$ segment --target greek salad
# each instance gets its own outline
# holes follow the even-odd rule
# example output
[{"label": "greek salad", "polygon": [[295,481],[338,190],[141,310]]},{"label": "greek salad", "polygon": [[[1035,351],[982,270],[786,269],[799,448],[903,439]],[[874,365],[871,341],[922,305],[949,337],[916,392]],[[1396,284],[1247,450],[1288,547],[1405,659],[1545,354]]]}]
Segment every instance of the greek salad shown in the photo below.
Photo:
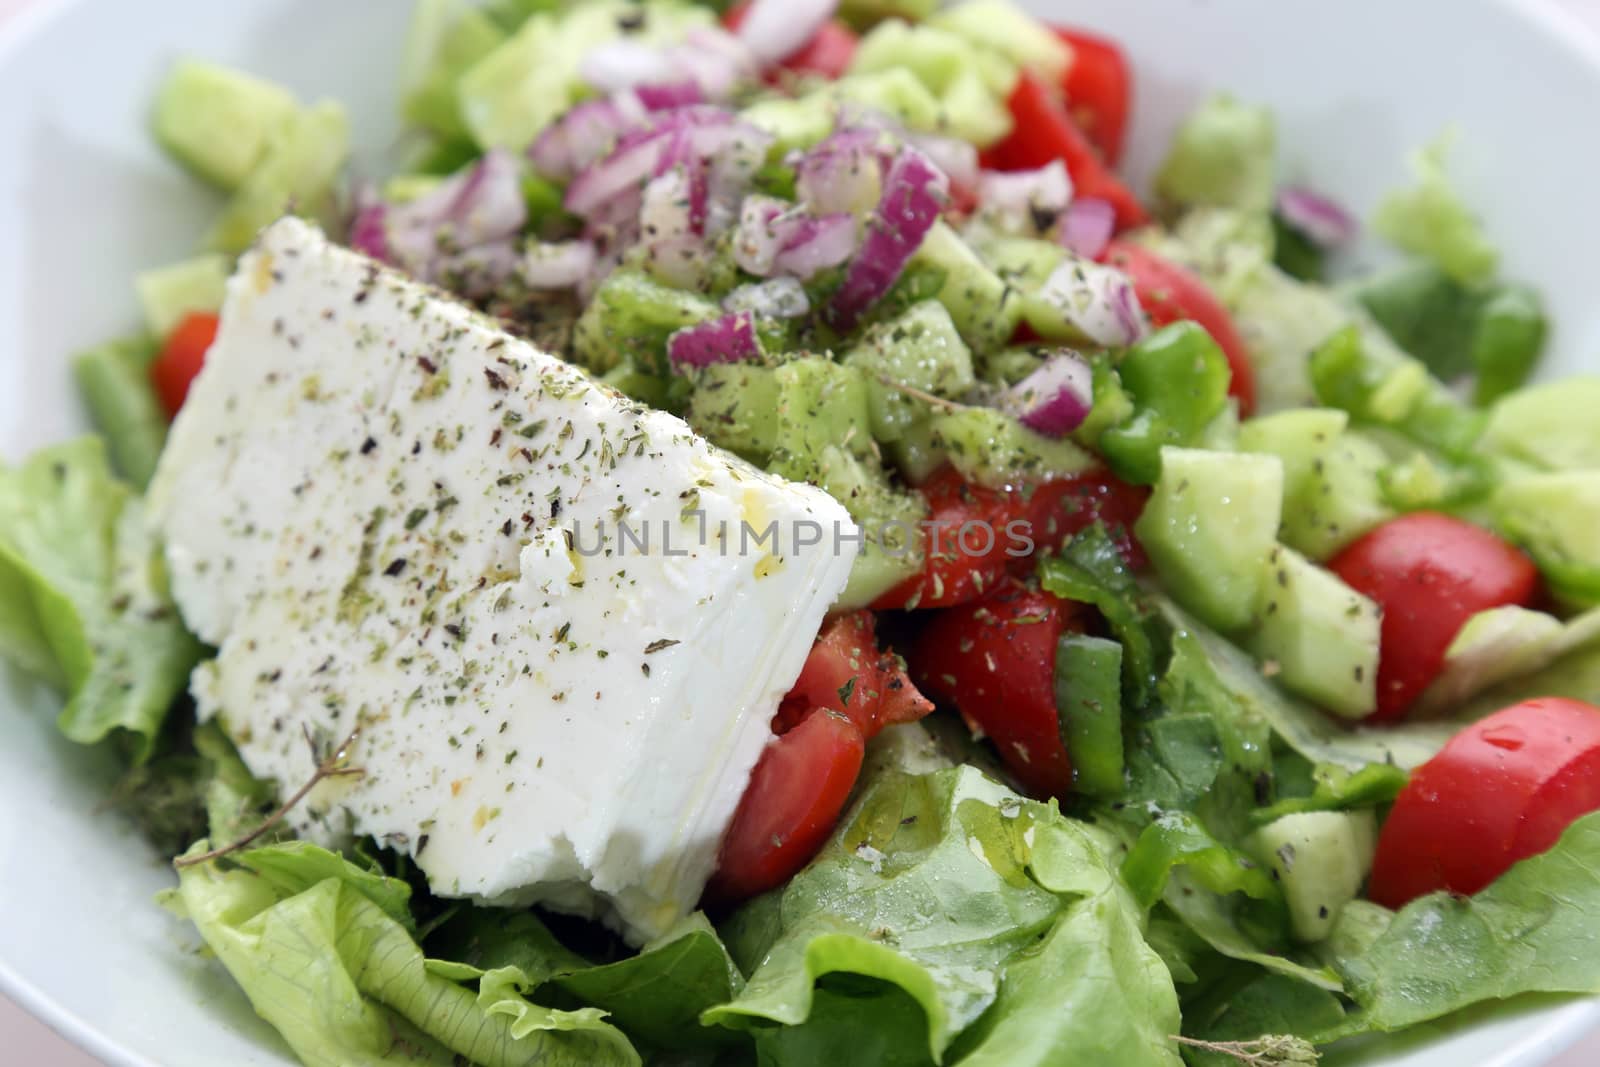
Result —
[{"label": "greek salad", "polygon": [[1548,332],[1537,290],[1501,276],[1496,248],[1447,177],[1448,140],[1422,150],[1369,225],[1396,253],[1379,270],[1358,267],[1356,217],[1280,159],[1270,110],[1219,93],[1183,122],[1148,190],[1118,176],[1137,81],[1124,45],[995,0],[758,0],[726,6],[671,0],[418,0],[403,65],[404,160],[386,175],[351,168],[345,110],[196,57],[170,67],[153,102],[153,134],[175,162],[228,197],[197,254],[134,279],[146,323],[72,363],[97,433],[0,464],[0,654],[62,691],[64,736],[117,750],[127,769],[109,795],[177,868],[164,902],[204,943],[302,1063],[919,1065],[1312,1064],[1335,1041],[1398,1031],[1523,994],[1600,992],[1600,377],[1528,385]]}]

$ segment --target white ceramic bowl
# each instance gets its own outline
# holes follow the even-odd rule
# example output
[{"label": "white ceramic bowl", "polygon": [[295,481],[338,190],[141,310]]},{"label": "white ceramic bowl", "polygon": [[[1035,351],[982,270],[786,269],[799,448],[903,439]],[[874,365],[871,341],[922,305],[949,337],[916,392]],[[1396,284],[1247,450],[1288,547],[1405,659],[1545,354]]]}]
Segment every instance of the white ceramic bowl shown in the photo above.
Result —
[{"label": "white ceramic bowl", "polygon": [[[1278,108],[1287,171],[1365,210],[1404,176],[1403,155],[1455,122],[1462,134],[1453,162],[1463,190],[1485,215],[1510,273],[1542,285],[1557,323],[1547,374],[1571,373],[1600,360],[1600,221],[1591,190],[1600,162],[1592,115],[1600,98],[1600,51],[1575,27],[1530,0],[1357,0],[1318,4],[1260,0],[1036,0],[1031,6],[1113,34],[1131,50],[1139,72],[1132,166],[1146,174],[1180,115],[1207,90],[1223,87]],[[303,94],[342,99],[353,115],[359,162],[374,172],[397,138],[394,91],[408,5],[395,0],[41,0],[0,37],[0,458],[8,460],[84,427],[66,369],[70,351],[130,329],[137,321],[130,280],[135,270],[179,258],[190,248],[217,204],[162,157],[146,135],[147,105],[162,69],[179,54],[194,53],[269,75]],[[154,906],[152,896],[171,881],[167,869],[116,818],[96,810],[112,767],[103,754],[70,747],[52,729],[56,698],[19,677],[0,672],[0,989],[112,1064],[181,1066],[288,1064],[287,1051],[185,929]],[[1545,1000],[1495,1009],[1475,1021],[1329,1057],[1386,1067],[1531,1066],[1545,1061],[1600,1018],[1597,1002]]]}]

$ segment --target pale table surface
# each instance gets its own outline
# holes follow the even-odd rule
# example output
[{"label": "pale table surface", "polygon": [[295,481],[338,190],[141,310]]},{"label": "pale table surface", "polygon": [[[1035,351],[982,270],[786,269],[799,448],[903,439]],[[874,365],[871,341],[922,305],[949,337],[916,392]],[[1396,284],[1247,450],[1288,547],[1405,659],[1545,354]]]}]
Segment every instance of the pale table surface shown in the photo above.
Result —
[{"label": "pale table surface", "polygon": [[[0,995],[0,1047],[5,1049],[7,1062],[45,1067],[101,1067],[100,1062],[70,1044]],[[1600,1033],[1596,1033],[1552,1063],[1549,1067],[1594,1067],[1600,1063]],[[1600,0],[1548,0],[1584,15],[1600,32]],[[37,0],[0,0],[0,23],[16,11]]]}]

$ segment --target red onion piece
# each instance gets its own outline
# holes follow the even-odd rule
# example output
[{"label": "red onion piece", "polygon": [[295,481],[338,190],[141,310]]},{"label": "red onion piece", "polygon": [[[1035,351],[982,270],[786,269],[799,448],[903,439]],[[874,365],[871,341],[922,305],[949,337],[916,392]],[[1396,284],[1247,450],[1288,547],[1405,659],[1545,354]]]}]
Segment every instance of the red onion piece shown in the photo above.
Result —
[{"label": "red onion piece", "polygon": [[1059,353],[1048,358],[1043,365],[1011,389],[1007,405],[1023,425],[1045,436],[1059,439],[1077,429],[1087,417],[1093,406],[1092,370],[1073,354]]},{"label": "red onion piece", "polygon": [[624,134],[646,123],[648,118],[642,96],[623,91],[610,97],[583,101],[575,105],[540,133],[528,150],[529,159],[542,174],[565,182],[607,154]]},{"label": "red onion piece", "polygon": [[739,224],[733,240],[733,257],[740,268],[753,275],[764,277],[772,273],[777,255],[783,251],[790,234],[790,221],[800,209],[779,199],[753,194],[745,198],[741,210]]},{"label": "red onion piece", "polygon": [[1081,197],[1073,200],[1060,219],[1058,237],[1060,243],[1074,253],[1088,259],[1098,259],[1107,247],[1115,229],[1115,208],[1108,200],[1092,197]]},{"label": "red onion piece", "polygon": [[668,340],[668,358],[674,366],[699,368],[721,363],[732,363],[761,358],[763,353],[755,329],[754,316],[749,312],[737,312],[675,331]]},{"label": "red onion piece", "polygon": [[791,158],[796,174],[796,192],[799,199],[813,210],[822,213],[866,211],[877,203],[881,194],[882,168],[879,161],[882,141],[881,131],[864,127],[846,127],[838,130],[804,153]]},{"label": "red onion piece", "polygon": [[521,182],[521,163],[513,154],[497,148],[424,195],[406,203],[370,206],[359,212],[353,236],[369,254],[382,252],[382,258],[429,282],[445,282],[473,294],[491,289],[511,273],[517,260],[511,244],[527,220]]},{"label": "red onion piece", "polygon": [[1306,187],[1286,187],[1280,190],[1277,199],[1277,210],[1287,224],[1321,248],[1333,248],[1348,242],[1357,234],[1358,221],[1334,201]]},{"label": "red onion piece", "polygon": [[800,218],[785,240],[783,248],[773,260],[773,269],[777,273],[807,281],[820,271],[845,263],[857,248],[857,227],[855,217],[847,213],[835,213],[818,217],[806,215]]},{"label": "red onion piece", "polygon": [[647,110],[660,111],[706,103],[704,94],[696,81],[686,79],[662,84],[641,84],[634,87],[634,95]]},{"label": "red onion piece", "polygon": [[833,15],[838,5],[838,0],[754,0],[738,29],[738,37],[765,63],[774,64],[790,57],[806,45]]},{"label": "red onion piece", "polygon": [[356,197],[356,209],[349,229],[349,243],[351,248],[382,262],[391,262],[394,256],[387,239],[386,227],[387,205],[366,190],[359,190]]},{"label": "red onion piece", "polygon": [[583,56],[578,69],[579,78],[595,89],[607,93],[633,88],[641,84],[670,82],[680,75],[678,67],[665,49],[628,37],[620,37],[596,46]]},{"label": "red onion piece", "polygon": [[939,218],[948,196],[947,176],[918,151],[909,147],[902,149],[885,175],[883,192],[859,254],[852,260],[842,285],[833,297],[828,310],[829,322],[839,330],[853,329],[863,313],[890,289],[930,229]]},{"label": "red onion piece", "polygon": [[514,242],[508,238],[477,245],[442,256],[431,267],[429,280],[472,298],[489,296],[519,269],[520,261]]},{"label": "red onion piece", "polygon": [[683,42],[672,50],[674,60],[682,74],[695,81],[709,99],[726,100],[739,85],[757,80],[762,62],[745,41],[719,28],[695,27],[688,31]]},{"label": "red onion piece", "polygon": [[691,205],[691,179],[686,168],[679,167],[652,179],[644,188],[638,222],[646,250],[653,252],[658,245],[694,236],[694,229]]},{"label": "red onion piece", "polygon": [[933,134],[908,133],[903,136],[904,141],[922,152],[947,176],[951,183],[969,189],[977,188],[980,180],[980,170],[977,148],[971,143],[962,139]]},{"label": "red onion piece", "polygon": [[1131,282],[1120,270],[1086,260],[1069,259],[1054,271],[1036,295],[1055,307],[1066,321],[1087,340],[1096,344],[1111,347],[1125,346],[1139,340],[1146,331],[1145,319]]},{"label": "red onion piece", "polygon": [[1037,169],[1009,172],[985,171],[978,180],[979,204],[984,214],[998,221],[1003,228],[1011,231],[1030,234],[1047,229],[1068,206],[1073,194],[1073,183],[1063,163],[1057,160]]},{"label": "red onion piece", "polygon": [[521,276],[530,289],[549,290],[574,287],[582,283],[596,265],[597,253],[593,244],[585,241],[569,241],[564,242],[532,244],[525,252],[520,267]]},{"label": "red onion piece", "polygon": [[800,318],[810,313],[810,300],[800,281],[792,277],[780,276],[768,280],[736,287],[723,298],[722,307],[727,312],[748,312],[761,317],[777,319]]},{"label": "red onion piece", "polygon": [[[608,156],[578,174],[566,191],[564,202],[568,210],[587,219],[610,201],[636,198],[645,180],[655,173],[662,155],[670,149],[686,158],[706,160],[736,148],[770,144],[770,135],[737,119],[731,112],[709,107],[690,107],[662,113],[651,126],[625,134]],[[681,131],[688,139],[687,145],[675,144],[674,139]]]}]

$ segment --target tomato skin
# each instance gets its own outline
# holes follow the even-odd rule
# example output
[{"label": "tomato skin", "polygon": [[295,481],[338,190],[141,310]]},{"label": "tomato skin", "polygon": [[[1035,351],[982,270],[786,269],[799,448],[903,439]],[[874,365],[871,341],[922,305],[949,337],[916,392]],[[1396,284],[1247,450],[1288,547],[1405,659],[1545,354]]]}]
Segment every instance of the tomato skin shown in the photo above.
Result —
[{"label": "tomato skin", "polygon": [[[995,587],[1007,570],[1012,558],[1006,554],[1013,547],[1006,533],[1007,523],[1019,516],[1016,502],[1005,492],[967,484],[953,468],[945,466],[920,487],[929,511],[923,534],[924,569],[879,597],[872,606],[877,609],[928,608],[944,607],[973,601]],[[968,553],[962,549],[961,529],[975,523],[993,532],[992,538],[969,534],[967,546],[988,548],[983,553]]]},{"label": "tomato skin", "polygon": [[724,903],[740,901],[779,886],[795,875],[818,851],[837,822],[862,766],[865,744],[860,731],[849,717],[827,709],[816,709],[791,730],[772,739],[758,761],[720,849],[717,869],[707,889],[707,898]]},{"label": "tomato skin", "polygon": [[[924,570],[881,595],[871,606],[879,610],[938,608],[970,603],[996,587],[1005,574],[1029,571],[1035,554],[1057,550],[1075,534],[1098,521],[1105,523],[1132,566],[1143,567],[1145,559],[1130,530],[1148,499],[1149,489],[1126,484],[1102,467],[1007,491],[967,484],[953,468],[945,466],[919,488],[928,503],[930,525],[924,534]],[[969,532],[967,547],[988,547],[986,552],[963,551],[961,529],[968,523],[979,523],[994,531],[993,542]]]},{"label": "tomato skin", "polygon": [[1081,628],[1075,605],[1014,580],[1009,581],[979,601],[937,612],[919,636],[911,658],[914,676],[923,690],[952,703],[965,718],[993,740],[1002,759],[1031,795],[1064,797],[1073,786],[1072,766],[1061,736],[1054,690],[1055,656],[1059,639],[1066,630]]},{"label": "tomato skin", "polygon": [[[1149,562],[1132,531],[1150,496],[1150,487],[1132,485],[1123,481],[1106,468],[1097,467],[1081,473],[1041,484],[1026,495],[1022,513],[1039,553],[1057,551],[1075,535],[1097,523],[1103,524],[1129,566],[1141,570]],[[1015,561],[1028,570],[1033,566],[1031,559]]]},{"label": "tomato skin", "polygon": [[1383,611],[1375,720],[1386,721],[1401,717],[1440,672],[1450,643],[1471,615],[1497,606],[1531,604],[1538,589],[1538,573],[1533,563],[1516,548],[1486,530],[1454,517],[1432,512],[1414,512],[1386,522],[1347,547],[1328,564],[1331,570],[1357,591],[1374,600]]},{"label": "tomato skin", "polygon": [[1506,708],[1462,730],[1434,758],[1418,768],[1398,797],[1380,834],[1369,890],[1371,900],[1396,909],[1416,898],[1440,890],[1472,895],[1487,886],[1517,861],[1547,850],[1574,819],[1600,808],[1600,708],[1561,698],[1540,698]]},{"label": "tomato skin", "polygon": [[[838,79],[848,70],[857,48],[859,39],[849,27],[837,20],[830,20],[822,26],[812,38],[777,65],[791,73],[816,75],[831,79]],[[747,16],[751,3],[742,1],[728,9],[722,17],[723,26],[730,32],[736,32]]]},{"label": "tomato skin", "polygon": [[1148,221],[1148,214],[1125,184],[1108,168],[1094,146],[1074,122],[1054,89],[1024,70],[1007,101],[1014,123],[1013,132],[980,156],[984,167],[1001,170],[1021,170],[1037,168],[1059,159],[1067,166],[1077,196],[1103,198],[1115,206],[1118,229],[1134,228]]},{"label": "tomato skin", "polygon": [[794,686],[781,704],[773,726],[779,734],[792,730],[820,707],[849,717],[868,741],[886,726],[918,720],[933,710],[933,704],[922,695],[908,677],[903,663],[892,651],[879,649],[872,612],[860,611],[837,617],[825,625]]},{"label": "tomato skin", "polygon": [[1180,321],[1194,321],[1207,331],[1226,355],[1231,373],[1229,394],[1238,400],[1241,417],[1248,417],[1255,409],[1255,375],[1248,351],[1228,312],[1200,279],[1186,269],[1137,244],[1115,240],[1107,248],[1103,261],[1127,273],[1143,308],[1156,328]]},{"label": "tomato skin", "polygon": [[186,315],[171,332],[149,370],[151,381],[160,402],[169,419],[175,418],[186,398],[190,385],[203,366],[205,355],[215,340],[219,325],[217,314],[196,312]]},{"label": "tomato skin", "polygon": [[1063,87],[1069,112],[1079,127],[1096,147],[1107,164],[1115,168],[1121,158],[1132,94],[1132,80],[1129,65],[1121,48],[1107,38],[1066,27],[1053,27],[1055,33],[1072,48],[1073,58],[1064,78]]}]

